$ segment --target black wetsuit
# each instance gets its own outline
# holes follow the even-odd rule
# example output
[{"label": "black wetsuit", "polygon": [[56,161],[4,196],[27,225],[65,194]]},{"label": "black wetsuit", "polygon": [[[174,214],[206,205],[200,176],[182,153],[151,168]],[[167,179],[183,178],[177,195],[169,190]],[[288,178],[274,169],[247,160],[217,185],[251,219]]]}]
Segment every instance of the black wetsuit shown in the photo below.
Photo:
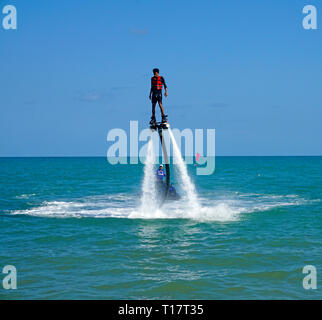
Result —
[{"label": "black wetsuit", "polygon": [[[159,102],[163,103],[162,102],[162,89],[158,89],[158,87],[159,86],[155,85],[155,81],[156,77],[152,77],[151,80],[151,84],[152,102],[153,104]],[[161,76],[160,75],[160,80],[162,85],[163,85],[166,90],[167,86],[163,77]]]}]

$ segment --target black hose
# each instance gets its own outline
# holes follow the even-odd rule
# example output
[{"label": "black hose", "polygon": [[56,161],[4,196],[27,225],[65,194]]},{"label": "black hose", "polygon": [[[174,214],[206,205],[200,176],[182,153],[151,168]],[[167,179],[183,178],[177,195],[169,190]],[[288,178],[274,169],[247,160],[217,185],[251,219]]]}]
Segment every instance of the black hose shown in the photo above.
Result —
[{"label": "black hose", "polygon": [[163,142],[162,126],[159,126],[158,129],[159,136],[165,161],[166,175],[166,187],[162,198],[159,207],[161,208],[166,200],[167,199],[170,185],[170,167],[169,160],[167,152],[166,147]]}]

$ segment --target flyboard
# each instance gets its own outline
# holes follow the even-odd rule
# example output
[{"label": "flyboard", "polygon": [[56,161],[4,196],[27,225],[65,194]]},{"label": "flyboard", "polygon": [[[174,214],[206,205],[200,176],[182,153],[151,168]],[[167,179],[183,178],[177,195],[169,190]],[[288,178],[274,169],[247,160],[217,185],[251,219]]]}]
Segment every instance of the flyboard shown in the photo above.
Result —
[{"label": "flyboard", "polygon": [[168,198],[170,185],[170,176],[171,176],[170,172],[170,168],[169,159],[165,143],[163,143],[163,131],[168,129],[171,126],[166,122],[156,122],[150,125],[150,129],[153,131],[158,131],[159,136],[165,162],[166,176],[165,187],[163,192],[161,192],[159,206],[161,207]]}]

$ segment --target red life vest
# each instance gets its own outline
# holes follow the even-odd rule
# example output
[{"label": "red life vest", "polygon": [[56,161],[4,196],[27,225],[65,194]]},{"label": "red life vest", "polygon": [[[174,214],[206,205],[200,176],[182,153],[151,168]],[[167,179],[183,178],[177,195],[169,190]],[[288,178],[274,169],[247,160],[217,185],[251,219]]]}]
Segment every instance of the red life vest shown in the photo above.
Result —
[{"label": "red life vest", "polygon": [[163,89],[163,85],[161,80],[161,76],[157,77],[154,76],[152,79],[152,87],[158,90],[162,90]]}]

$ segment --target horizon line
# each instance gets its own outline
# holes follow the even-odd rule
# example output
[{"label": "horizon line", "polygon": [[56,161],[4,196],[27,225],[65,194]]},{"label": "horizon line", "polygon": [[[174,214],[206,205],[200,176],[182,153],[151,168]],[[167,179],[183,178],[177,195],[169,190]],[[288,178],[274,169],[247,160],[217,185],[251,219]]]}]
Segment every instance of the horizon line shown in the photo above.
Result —
[{"label": "horizon line", "polygon": [[[77,155],[73,156],[69,155],[44,155],[39,156],[0,156],[0,159],[5,158],[106,158],[106,156],[91,155],[87,156],[83,155]],[[219,157],[322,157],[322,155],[218,155],[213,157]],[[122,158],[139,158],[139,156],[137,157],[133,157],[127,156],[129,157],[119,157]],[[195,158],[195,156],[188,156],[191,157]],[[171,159],[174,156],[170,156]],[[204,157],[208,157],[206,156],[201,156]],[[115,158],[119,158],[117,157],[112,157]]]}]

